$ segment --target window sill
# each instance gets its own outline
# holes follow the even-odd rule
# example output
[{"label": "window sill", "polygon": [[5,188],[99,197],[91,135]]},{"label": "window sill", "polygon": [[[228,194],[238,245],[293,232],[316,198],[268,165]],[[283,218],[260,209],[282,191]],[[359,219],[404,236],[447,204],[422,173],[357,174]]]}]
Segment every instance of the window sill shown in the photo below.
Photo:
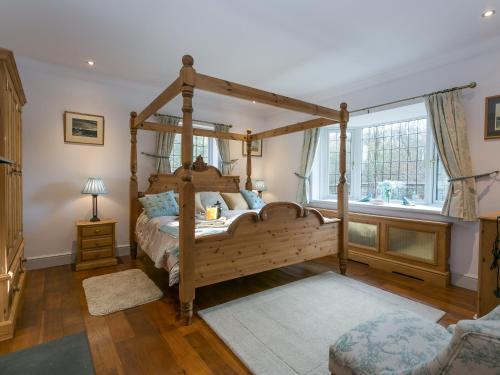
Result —
[{"label": "window sill", "polygon": [[[451,219],[441,215],[441,207],[437,206],[421,205],[409,206],[405,206],[401,204],[393,203],[378,205],[367,202],[349,201],[349,211],[369,214],[413,218],[445,221],[449,221]],[[314,200],[309,203],[309,206],[318,208],[333,209],[337,209],[337,200],[333,199],[324,199],[322,200]]]}]

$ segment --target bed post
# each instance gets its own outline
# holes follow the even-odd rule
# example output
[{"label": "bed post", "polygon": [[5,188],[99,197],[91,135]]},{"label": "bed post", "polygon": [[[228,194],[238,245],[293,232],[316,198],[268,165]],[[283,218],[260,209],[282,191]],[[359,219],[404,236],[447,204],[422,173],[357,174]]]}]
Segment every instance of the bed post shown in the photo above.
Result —
[{"label": "bed post", "polygon": [[194,268],[195,223],[195,191],[191,171],[193,156],[192,100],[195,83],[196,71],[192,68],[194,61],[190,55],[186,55],[182,57],[183,66],[180,72],[181,83],[182,83],[181,89],[183,100],[183,105],[182,144],[181,153],[183,172],[182,170],[180,189],[180,206],[179,261],[180,271],[179,294],[181,306],[181,317],[187,324],[191,324],[193,312],[193,302],[195,294],[194,277],[195,277]]},{"label": "bed post", "polygon": [[130,157],[130,168],[131,174],[129,187],[130,209],[129,235],[130,251],[131,256],[134,260],[137,256],[137,244],[135,238],[135,228],[137,216],[137,211],[138,185],[136,173],[137,171],[137,129],[135,125],[136,112],[131,112],[130,117],[131,148]]},{"label": "bed post", "polygon": [[251,140],[251,130],[247,129],[246,141],[247,161],[246,167],[247,177],[245,185],[245,189],[248,190],[252,190],[252,184],[251,175],[252,171],[251,154],[252,141]]},{"label": "bed post", "polygon": [[338,245],[338,257],[340,270],[342,274],[346,273],[347,261],[348,225],[348,217],[347,213],[348,205],[348,190],[346,187],[346,148],[347,128],[347,124],[349,116],[346,103],[341,103],[340,139],[339,162],[339,172],[340,176],[338,186],[337,185],[338,205],[337,210],[339,219],[341,219],[339,230]]}]

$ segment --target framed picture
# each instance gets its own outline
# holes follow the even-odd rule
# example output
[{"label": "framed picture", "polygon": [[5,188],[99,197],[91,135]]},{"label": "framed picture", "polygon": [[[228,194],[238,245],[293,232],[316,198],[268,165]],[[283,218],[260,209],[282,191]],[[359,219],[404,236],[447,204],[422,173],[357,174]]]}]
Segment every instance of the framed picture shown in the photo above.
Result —
[{"label": "framed picture", "polygon": [[67,143],[87,144],[94,145],[104,145],[104,117],[101,116],[65,111],[64,114],[64,141]]},{"label": "framed picture", "polygon": [[500,95],[493,96],[485,98],[485,133],[484,138],[487,139],[500,138]]},{"label": "framed picture", "polygon": [[[262,157],[263,140],[253,140],[251,146],[251,156]],[[243,140],[242,145],[242,154],[243,156],[247,156],[246,144]]]}]

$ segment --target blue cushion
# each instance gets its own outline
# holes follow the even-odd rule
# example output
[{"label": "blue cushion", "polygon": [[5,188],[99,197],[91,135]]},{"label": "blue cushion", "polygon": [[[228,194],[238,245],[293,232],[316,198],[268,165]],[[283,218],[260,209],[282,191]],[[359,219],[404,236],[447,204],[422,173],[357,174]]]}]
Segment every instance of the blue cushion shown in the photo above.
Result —
[{"label": "blue cushion", "polygon": [[173,191],[163,192],[165,193],[147,195],[144,197],[139,198],[139,200],[143,206],[145,210],[146,214],[150,219],[153,218],[163,216],[175,216],[179,215],[179,207],[175,199]]},{"label": "blue cushion", "polygon": [[258,209],[262,208],[265,204],[265,203],[257,194],[252,191],[246,190],[241,190],[242,195],[246,201],[250,209]]}]

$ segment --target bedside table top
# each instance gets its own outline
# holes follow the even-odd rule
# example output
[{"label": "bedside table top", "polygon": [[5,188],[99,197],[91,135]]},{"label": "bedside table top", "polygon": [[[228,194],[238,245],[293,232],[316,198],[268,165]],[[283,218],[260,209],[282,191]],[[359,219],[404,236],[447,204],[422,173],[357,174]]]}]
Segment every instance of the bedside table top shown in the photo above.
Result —
[{"label": "bedside table top", "polygon": [[96,221],[82,220],[76,221],[76,226],[89,226],[96,225],[113,224],[117,223],[117,220],[113,219],[101,219],[100,221]]},{"label": "bedside table top", "polygon": [[494,211],[496,212],[492,212],[484,214],[479,216],[479,219],[484,220],[486,220],[497,221],[497,217],[500,216],[500,211]]}]

